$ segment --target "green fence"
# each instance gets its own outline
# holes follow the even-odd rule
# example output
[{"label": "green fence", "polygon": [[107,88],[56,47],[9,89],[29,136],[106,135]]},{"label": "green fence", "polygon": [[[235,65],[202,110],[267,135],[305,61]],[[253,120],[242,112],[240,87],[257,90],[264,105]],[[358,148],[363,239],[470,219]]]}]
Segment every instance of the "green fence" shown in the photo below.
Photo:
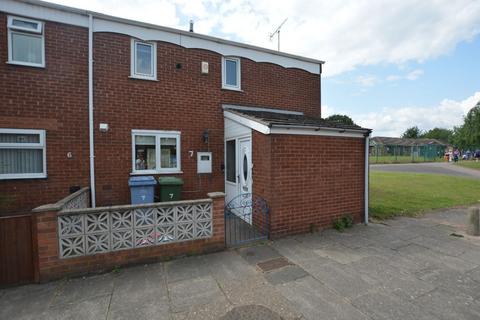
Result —
[{"label": "green fence", "polygon": [[444,161],[445,146],[437,145],[417,145],[413,146],[393,145],[374,145],[370,147],[370,163],[406,163],[427,162]]}]

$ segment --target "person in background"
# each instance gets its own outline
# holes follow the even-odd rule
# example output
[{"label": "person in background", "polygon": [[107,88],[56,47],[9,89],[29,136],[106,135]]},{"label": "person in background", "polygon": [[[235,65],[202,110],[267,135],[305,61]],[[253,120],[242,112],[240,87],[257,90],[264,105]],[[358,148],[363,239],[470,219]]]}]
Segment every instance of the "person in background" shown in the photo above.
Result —
[{"label": "person in background", "polygon": [[456,148],[453,153],[453,158],[454,162],[458,162],[459,158],[459,156],[460,152],[459,152],[458,148]]}]

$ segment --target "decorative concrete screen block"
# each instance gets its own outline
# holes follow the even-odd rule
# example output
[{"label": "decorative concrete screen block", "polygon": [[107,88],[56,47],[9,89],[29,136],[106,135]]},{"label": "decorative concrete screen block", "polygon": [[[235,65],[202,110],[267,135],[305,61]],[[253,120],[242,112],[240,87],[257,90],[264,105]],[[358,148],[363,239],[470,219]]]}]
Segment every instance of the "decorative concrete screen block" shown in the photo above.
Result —
[{"label": "decorative concrete screen block", "polygon": [[207,200],[198,200],[177,202],[173,204],[160,204],[151,206],[141,205],[111,207],[79,210],[63,210],[58,218],[60,258],[67,258],[143,247],[190,240],[209,238],[213,236],[212,209],[211,199]]},{"label": "decorative concrete screen block", "polygon": [[80,190],[80,192],[70,199],[68,199],[62,207],[62,209],[74,209],[87,208],[89,205],[89,195],[88,188],[83,189],[85,190]]}]

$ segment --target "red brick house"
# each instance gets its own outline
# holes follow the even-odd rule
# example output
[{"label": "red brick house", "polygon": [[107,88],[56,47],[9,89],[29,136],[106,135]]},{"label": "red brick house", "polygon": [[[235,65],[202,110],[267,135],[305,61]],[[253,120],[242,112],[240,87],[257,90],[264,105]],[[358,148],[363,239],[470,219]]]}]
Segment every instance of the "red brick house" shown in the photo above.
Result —
[{"label": "red brick house", "polygon": [[[92,206],[128,204],[130,200],[128,180],[133,175],[176,176],[184,180],[183,199],[197,199],[212,191],[226,191],[226,203],[240,193],[252,193],[264,197],[270,208],[270,234],[275,237],[331,226],[332,219],[348,213],[361,222],[368,213],[368,129],[329,123],[321,119],[321,61],[188,32],[32,0],[19,1],[3,0],[0,4],[0,177],[1,216],[24,213],[40,205],[57,201],[78,187],[90,186]],[[200,156],[211,156],[211,169],[196,166]]]}]

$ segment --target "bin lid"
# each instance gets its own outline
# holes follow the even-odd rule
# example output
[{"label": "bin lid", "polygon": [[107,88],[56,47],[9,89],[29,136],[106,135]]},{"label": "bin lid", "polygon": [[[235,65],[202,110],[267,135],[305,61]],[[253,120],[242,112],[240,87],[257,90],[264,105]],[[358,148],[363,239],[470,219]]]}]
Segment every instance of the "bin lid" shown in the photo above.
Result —
[{"label": "bin lid", "polygon": [[154,177],[152,176],[134,176],[129,179],[129,186],[140,186],[155,185],[156,183],[156,181]]},{"label": "bin lid", "polygon": [[159,177],[158,180],[159,185],[183,185],[184,183],[184,182],[181,178],[173,177]]}]

